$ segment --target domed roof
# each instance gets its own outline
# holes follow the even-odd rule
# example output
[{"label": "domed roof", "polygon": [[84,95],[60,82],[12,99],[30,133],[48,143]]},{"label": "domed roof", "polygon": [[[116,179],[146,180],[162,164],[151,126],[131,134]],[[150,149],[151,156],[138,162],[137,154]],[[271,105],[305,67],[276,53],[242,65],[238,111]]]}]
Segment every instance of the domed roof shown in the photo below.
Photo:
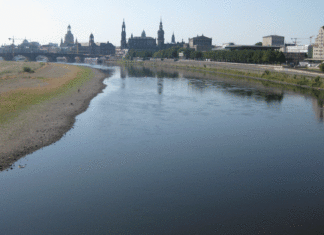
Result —
[{"label": "domed roof", "polygon": [[146,34],[144,30],[143,31],[141,35],[142,38],[145,38],[146,36]]}]

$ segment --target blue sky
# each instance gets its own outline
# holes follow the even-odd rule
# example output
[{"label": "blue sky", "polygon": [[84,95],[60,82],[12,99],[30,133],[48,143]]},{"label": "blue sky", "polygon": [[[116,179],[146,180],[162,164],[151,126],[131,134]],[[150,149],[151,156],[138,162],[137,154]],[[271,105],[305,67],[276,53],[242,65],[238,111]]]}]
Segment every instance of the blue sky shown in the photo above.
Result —
[{"label": "blue sky", "polygon": [[[214,45],[220,45],[227,42],[233,42],[237,44],[254,44],[262,40],[263,36],[274,34],[285,36],[286,42],[291,42],[291,38],[307,38],[318,34],[319,28],[324,25],[324,0],[274,0],[270,1],[258,0],[162,0],[152,0],[148,1],[140,0],[96,0],[92,1],[76,0],[15,0],[11,1],[0,0],[0,45],[10,43],[8,38],[13,36],[17,38],[16,42],[20,43],[23,38],[45,44],[50,42],[59,43],[66,33],[67,27],[70,23],[75,38],[80,42],[87,42],[92,32],[96,42],[111,42],[116,46],[120,46],[121,32],[121,26],[124,17],[126,24],[127,39],[132,34],[139,37],[144,28],[146,35],[156,38],[160,20],[162,16],[166,42],[170,42],[173,31],[177,41],[188,41],[188,38],[203,34],[208,37],[212,37]],[[310,40],[304,39],[300,43],[308,44]]]}]

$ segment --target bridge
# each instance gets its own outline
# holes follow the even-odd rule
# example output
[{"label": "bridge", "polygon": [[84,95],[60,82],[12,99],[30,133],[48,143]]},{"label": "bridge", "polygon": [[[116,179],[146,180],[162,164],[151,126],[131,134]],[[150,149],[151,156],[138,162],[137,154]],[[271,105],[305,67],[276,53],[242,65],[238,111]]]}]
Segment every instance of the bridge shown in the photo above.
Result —
[{"label": "bridge", "polygon": [[58,53],[54,53],[34,52],[29,52],[31,53],[25,52],[16,52],[14,53],[14,54],[11,52],[7,53],[0,53],[0,57],[7,61],[11,61],[14,60],[14,57],[19,56],[23,56],[29,61],[37,61],[37,57],[41,56],[47,58],[48,62],[58,62],[57,58],[59,57],[63,58],[62,57],[66,58],[67,62],[71,63],[78,62],[84,62],[85,57],[86,58],[93,58],[102,57],[102,55],[81,54]]}]

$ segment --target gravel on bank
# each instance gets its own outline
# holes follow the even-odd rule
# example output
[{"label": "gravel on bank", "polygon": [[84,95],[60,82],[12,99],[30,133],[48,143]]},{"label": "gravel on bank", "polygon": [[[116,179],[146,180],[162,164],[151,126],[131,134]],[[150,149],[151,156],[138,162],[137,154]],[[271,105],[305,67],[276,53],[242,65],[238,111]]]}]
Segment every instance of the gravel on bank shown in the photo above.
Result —
[{"label": "gravel on bank", "polygon": [[86,82],[78,89],[56,97],[50,100],[33,106],[21,114],[13,121],[6,125],[0,126],[0,171],[11,168],[13,163],[22,157],[35,151],[41,148],[49,145],[59,140],[66,132],[72,128],[75,121],[75,117],[79,114],[85,111],[88,107],[92,98],[102,91],[105,87],[103,80],[111,75],[108,73],[104,73],[96,69],[92,69],[94,76]]}]

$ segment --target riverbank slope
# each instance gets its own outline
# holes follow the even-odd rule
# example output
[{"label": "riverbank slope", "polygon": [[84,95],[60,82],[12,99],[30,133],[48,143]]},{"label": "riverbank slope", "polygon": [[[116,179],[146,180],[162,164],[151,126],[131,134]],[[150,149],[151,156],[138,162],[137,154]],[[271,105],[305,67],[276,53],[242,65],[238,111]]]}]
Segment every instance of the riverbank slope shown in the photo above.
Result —
[{"label": "riverbank slope", "polygon": [[[86,110],[92,98],[102,91],[105,86],[102,81],[110,74],[104,74],[99,70],[64,64],[46,64],[34,63],[0,62],[0,171],[8,168],[16,161],[27,154],[53,143],[60,139],[73,126],[76,116]],[[28,67],[35,72],[23,72],[25,67]]]},{"label": "riverbank slope", "polygon": [[145,61],[127,60],[119,61],[119,63],[127,65],[139,65],[153,67],[184,69],[193,71],[213,73],[220,75],[228,75],[235,76],[238,78],[248,78],[254,80],[294,86],[303,88],[320,90],[324,90],[324,74],[320,72],[308,71],[285,68],[281,66],[273,65],[251,64],[208,61],[182,60],[165,59],[163,60],[143,60]]}]

